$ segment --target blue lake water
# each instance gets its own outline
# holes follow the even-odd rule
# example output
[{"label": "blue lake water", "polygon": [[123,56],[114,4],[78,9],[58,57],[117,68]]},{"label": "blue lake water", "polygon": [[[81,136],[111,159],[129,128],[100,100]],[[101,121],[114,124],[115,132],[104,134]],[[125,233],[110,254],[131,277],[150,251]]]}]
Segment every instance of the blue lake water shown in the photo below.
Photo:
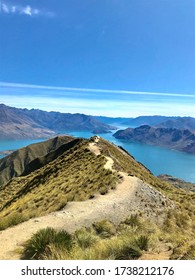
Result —
[{"label": "blue lake water", "polygon": [[[43,141],[45,140],[43,139],[39,139],[33,140],[29,139],[27,140],[0,140],[0,153],[1,151],[12,150],[16,150],[31,144],[36,143]],[[5,156],[1,155],[0,154],[0,158],[2,158]]]},{"label": "blue lake water", "polygon": [[[162,147],[155,146],[138,143],[131,143],[114,138],[111,133],[108,133],[99,135],[103,138],[111,142],[126,149],[131,155],[135,157],[135,159],[143,164],[148,168],[149,168],[154,175],[165,174],[171,175],[189,182],[195,182],[195,155],[188,154],[186,153],[173,150]],[[95,135],[89,132],[80,132],[77,131],[69,133],[76,137],[81,137],[88,138]]]},{"label": "blue lake water", "polygon": [[[100,134],[101,137],[110,141],[117,145],[121,146],[127,150],[131,154],[135,157],[135,159],[143,164],[148,168],[149,168],[154,175],[164,174],[168,174],[187,181],[191,182],[195,182],[195,155],[185,153],[160,147],[148,145],[137,143],[129,143],[126,141],[122,141],[117,139],[112,136],[112,133]],[[7,150],[18,149],[24,146],[42,141],[41,139],[37,140],[14,140],[4,141],[0,140],[0,151]],[[95,134],[89,132],[81,131],[73,131],[68,134],[77,137],[89,138]]]}]

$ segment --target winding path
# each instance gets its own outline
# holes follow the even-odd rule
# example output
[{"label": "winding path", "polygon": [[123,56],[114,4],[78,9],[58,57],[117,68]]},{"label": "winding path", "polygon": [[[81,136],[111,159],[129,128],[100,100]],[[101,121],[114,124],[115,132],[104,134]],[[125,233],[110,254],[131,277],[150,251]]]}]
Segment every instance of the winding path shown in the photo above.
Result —
[{"label": "winding path", "polygon": [[[0,259],[20,259],[19,251],[21,250],[24,243],[27,240],[35,233],[39,230],[48,227],[52,227],[56,229],[64,229],[71,233],[80,228],[91,226],[96,221],[106,219],[118,224],[137,209],[140,209],[140,201],[137,196],[137,192],[142,192],[145,187],[149,188],[149,186],[145,184],[139,179],[135,177],[128,176],[128,174],[123,172],[119,172],[123,178],[122,182],[118,184],[115,190],[111,190],[105,195],[96,195],[94,199],[78,202],[69,202],[63,210],[51,213],[49,215],[31,219],[28,221],[0,232]],[[98,146],[98,137],[95,142],[89,144],[89,149],[97,155],[101,153]],[[107,169],[113,170],[113,161],[111,157],[106,157],[107,161],[104,167]]]}]

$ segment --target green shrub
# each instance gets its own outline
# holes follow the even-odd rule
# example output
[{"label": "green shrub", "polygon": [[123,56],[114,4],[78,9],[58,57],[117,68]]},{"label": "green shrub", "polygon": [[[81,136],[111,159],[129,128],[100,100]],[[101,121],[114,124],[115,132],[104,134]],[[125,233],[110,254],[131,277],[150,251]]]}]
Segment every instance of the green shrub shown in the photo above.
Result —
[{"label": "green shrub", "polygon": [[195,244],[193,245],[192,245],[186,253],[182,256],[181,260],[195,260]]},{"label": "green shrub", "polygon": [[57,231],[52,228],[47,227],[49,228],[39,230],[39,231],[32,236],[31,239],[26,242],[24,246],[24,250],[23,252],[22,259],[41,259],[44,254],[49,251],[49,245],[55,245],[56,248],[62,247],[68,250],[72,247],[72,239],[70,234],[69,234],[65,231]]},{"label": "green shrub", "polygon": [[115,259],[118,260],[126,260],[137,259],[142,255],[141,251],[139,247],[133,244],[128,244],[124,246],[117,254]]},{"label": "green shrub", "polygon": [[75,232],[75,239],[76,241],[79,246],[79,247],[84,248],[82,249],[88,248],[95,244],[97,241],[97,236],[96,236],[91,232],[90,232],[85,229],[82,229]]},{"label": "green shrub", "polygon": [[146,235],[141,235],[141,236],[136,239],[135,238],[135,243],[138,247],[140,250],[148,251],[149,247],[149,244],[150,240],[148,236]]},{"label": "green shrub", "polygon": [[9,227],[14,226],[25,221],[27,218],[22,215],[23,214],[18,213],[14,213],[12,214],[11,214],[7,217],[5,217],[1,218],[0,225],[0,230],[3,230]]},{"label": "green shrub", "polygon": [[139,214],[132,214],[130,217],[126,218],[127,219],[123,222],[126,224],[132,226],[138,226],[138,228],[141,224],[140,219],[138,215]]},{"label": "green shrub", "polygon": [[93,224],[94,227],[97,233],[98,234],[102,236],[100,237],[105,237],[103,238],[109,237],[117,232],[116,231],[116,230],[114,226],[111,222],[106,220],[102,220],[102,221],[97,222]]}]

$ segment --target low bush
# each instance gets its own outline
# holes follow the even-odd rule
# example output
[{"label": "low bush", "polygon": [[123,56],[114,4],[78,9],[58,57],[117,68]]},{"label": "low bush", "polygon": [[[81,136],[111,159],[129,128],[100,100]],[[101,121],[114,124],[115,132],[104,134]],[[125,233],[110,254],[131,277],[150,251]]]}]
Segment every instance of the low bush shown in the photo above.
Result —
[{"label": "low bush", "polygon": [[79,246],[80,247],[83,249],[88,248],[95,244],[96,243],[98,239],[97,236],[90,231],[87,231],[86,229],[82,229],[75,232],[75,238],[76,242]]},{"label": "low bush", "polygon": [[138,259],[142,254],[142,253],[139,247],[133,244],[128,244],[122,248],[118,253],[115,259],[118,260],[125,260]]},{"label": "low bush", "polygon": [[135,239],[135,243],[138,247],[140,250],[148,251],[149,248],[149,244],[150,240],[148,236],[146,235],[143,235],[139,236],[139,237]]},{"label": "low bush", "polygon": [[11,214],[7,217],[1,218],[0,223],[0,230],[3,230],[9,227],[14,226],[25,221],[26,219],[27,221],[27,217],[26,217],[19,213],[14,213],[12,214]]},{"label": "low bush", "polygon": [[105,238],[110,237],[112,235],[116,233],[116,231],[115,227],[111,222],[106,220],[102,220],[102,221],[97,222],[93,224],[94,227],[98,235],[99,234],[101,237]]},{"label": "low bush", "polygon": [[36,233],[25,243],[23,252],[22,259],[32,259],[37,260],[42,258],[44,254],[48,252],[50,247],[48,246],[53,245],[58,248],[62,247],[67,249],[69,251],[72,246],[72,238],[70,234],[69,234],[65,231],[56,231],[55,229],[51,228],[47,227],[49,228],[39,230],[37,233]]},{"label": "low bush", "polygon": [[132,214],[130,217],[126,218],[127,219],[123,222],[126,224],[130,226],[135,226],[139,227],[141,224],[140,219],[138,215],[139,214]]}]

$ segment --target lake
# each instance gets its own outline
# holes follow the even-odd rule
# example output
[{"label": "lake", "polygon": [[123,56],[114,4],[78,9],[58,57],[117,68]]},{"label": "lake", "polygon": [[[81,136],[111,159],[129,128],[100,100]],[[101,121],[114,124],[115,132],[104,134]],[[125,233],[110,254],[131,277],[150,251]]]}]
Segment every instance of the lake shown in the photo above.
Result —
[{"label": "lake", "polygon": [[[0,140],[0,152],[10,150],[16,150],[28,145],[35,143],[37,143],[45,140],[47,139],[37,139],[32,140],[32,139],[25,140],[21,139],[23,140]],[[0,158],[3,158],[4,156],[0,154]]]},{"label": "lake", "polygon": [[[168,174],[173,176],[184,180],[190,182],[195,182],[195,155],[193,155],[161,147],[137,143],[129,143],[126,141],[119,140],[113,137],[111,133],[107,133],[99,135],[103,138],[117,145],[121,146],[127,150],[131,154],[135,157],[135,159],[143,164],[148,168],[149,168],[154,175],[164,174]],[[5,141],[0,140],[0,151],[18,149],[22,147],[26,146],[30,144],[39,142],[44,140],[38,139],[40,140],[9,140]],[[77,137],[89,138],[95,135],[91,133],[86,131],[73,131],[68,133],[71,135]]]}]

